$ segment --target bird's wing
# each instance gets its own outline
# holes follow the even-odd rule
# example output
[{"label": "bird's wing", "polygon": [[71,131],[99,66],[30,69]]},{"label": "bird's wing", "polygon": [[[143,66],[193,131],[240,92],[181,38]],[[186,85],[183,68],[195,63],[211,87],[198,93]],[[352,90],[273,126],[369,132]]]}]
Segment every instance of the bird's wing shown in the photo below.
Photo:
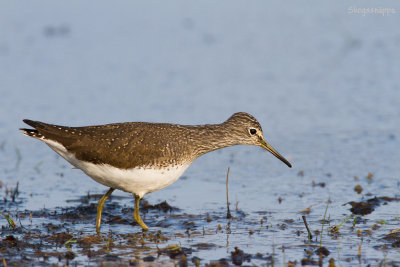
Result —
[{"label": "bird's wing", "polygon": [[28,120],[24,120],[25,123],[33,127],[35,129],[22,129],[26,135],[39,139],[46,139],[54,141],[60,144],[66,148],[68,152],[73,154],[77,159],[97,164],[106,164],[125,169],[155,164],[170,165],[175,162],[167,162],[176,156],[177,151],[173,151],[173,143],[178,142],[177,138],[169,136],[164,127],[154,127],[155,124],[137,122],[129,123],[120,123],[95,126],[77,127],[69,127],[49,124],[37,121]]}]

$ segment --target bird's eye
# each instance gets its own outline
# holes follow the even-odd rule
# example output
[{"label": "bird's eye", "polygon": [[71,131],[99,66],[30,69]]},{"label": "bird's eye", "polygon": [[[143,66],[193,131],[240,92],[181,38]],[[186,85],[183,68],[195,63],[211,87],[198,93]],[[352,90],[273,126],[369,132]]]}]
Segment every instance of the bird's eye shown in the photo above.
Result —
[{"label": "bird's eye", "polygon": [[250,130],[250,134],[252,135],[256,134],[257,130],[253,128],[251,129]]}]

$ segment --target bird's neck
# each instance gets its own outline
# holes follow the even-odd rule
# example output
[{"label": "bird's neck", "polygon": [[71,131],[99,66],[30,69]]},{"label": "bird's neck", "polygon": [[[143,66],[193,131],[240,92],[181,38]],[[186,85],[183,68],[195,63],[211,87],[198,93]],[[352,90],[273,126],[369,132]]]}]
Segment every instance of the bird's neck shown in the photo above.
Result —
[{"label": "bird's neck", "polygon": [[221,123],[223,124],[219,124],[196,126],[197,130],[196,135],[193,139],[195,146],[195,153],[197,157],[212,151],[223,148],[239,144],[232,136],[234,133],[230,131],[230,127],[225,123]]}]

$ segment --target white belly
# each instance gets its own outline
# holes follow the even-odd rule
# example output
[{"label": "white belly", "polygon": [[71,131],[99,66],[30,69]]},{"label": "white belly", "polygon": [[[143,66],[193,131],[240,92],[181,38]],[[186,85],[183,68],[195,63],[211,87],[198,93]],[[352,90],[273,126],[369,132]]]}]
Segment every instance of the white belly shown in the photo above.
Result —
[{"label": "white belly", "polygon": [[188,168],[190,164],[171,166],[165,169],[139,168],[127,169],[125,170],[116,168],[110,165],[106,164],[97,165],[92,163],[77,160],[73,154],[68,153],[64,146],[51,140],[41,139],[43,141],[51,148],[73,165],[83,171],[89,176],[99,183],[112,188],[121,190],[135,194],[142,198],[144,194],[159,190],[170,185],[178,179],[184,172]]}]

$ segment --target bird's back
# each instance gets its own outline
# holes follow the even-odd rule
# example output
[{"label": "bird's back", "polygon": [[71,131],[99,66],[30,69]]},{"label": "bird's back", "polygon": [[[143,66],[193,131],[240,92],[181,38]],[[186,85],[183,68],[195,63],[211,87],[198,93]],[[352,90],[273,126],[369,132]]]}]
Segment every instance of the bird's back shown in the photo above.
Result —
[{"label": "bird's back", "polygon": [[160,123],[150,123],[140,122],[118,123],[94,126],[78,127],[69,127],[49,124],[37,121],[25,120],[23,121],[35,129],[22,129],[26,135],[39,139],[45,142],[48,140],[61,144],[68,152],[73,154],[77,159],[96,164],[106,164],[123,169],[129,169],[137,167],[157,166],[161,167],[166,166],[173,166],[181,163],[185,161],[191,161],[195,159],[193,152],[187,145],[190,139],[192,126],[188,126]]}]

